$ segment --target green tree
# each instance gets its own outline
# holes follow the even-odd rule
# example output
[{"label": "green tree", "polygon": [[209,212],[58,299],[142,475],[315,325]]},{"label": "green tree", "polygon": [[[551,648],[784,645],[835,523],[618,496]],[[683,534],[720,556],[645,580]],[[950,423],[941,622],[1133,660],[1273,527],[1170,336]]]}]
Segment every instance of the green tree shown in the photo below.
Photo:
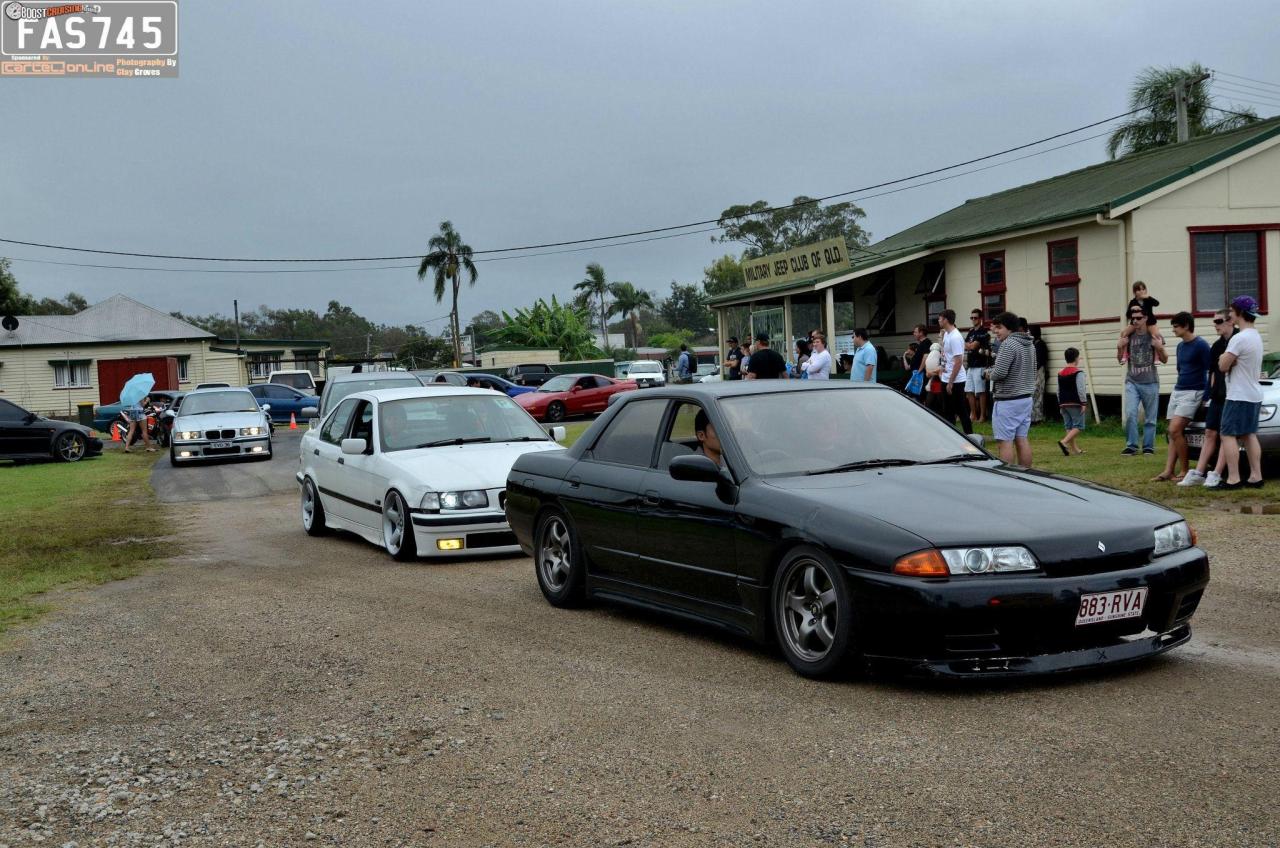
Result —
[{"label": "green tree", "polygon": [[664,348],[673,357],[677,356],[680,344],[686,344],[692,341],[694,335],[691,331],[682,329],[671,332],[650,334],[649,340],[650,346]]},{"label": "green tree", "polygon": [[711,239],[715,242],[735,242],[747,245],[742,258],[749,259],[779,252],[834,237],[843,236],[850,249],[868,244],[869,235],[860,224],[866,213],[852,201],[823,206],[819,201],[803,196],[795,197],[789,208],[767,211],[771,205],[764,199],[748,205],[734,205],[723,211],[718,222],[724,233]]},{"label": "green tree", "polygon": [[83,296],[74,292],[68,293],[62,300],[46,297],[38,300],[31,296],[23,293],[17,280],[11,270],[11,263],[9,259],[0,257],[0,315],[68,315],[75,314],[87,308],[89,304]]},{"label": "green tree", "polygon": [[477,348],[490,343],[495,340],[495,331],[503,325],[503,319],[498,313],[491,310],[484,310],[471,318],[464,330],[464,336],[471,335]]},{"label": "green tree", "polygon": [[704,269],[703,288],[708,296],[715,296],[747,287],[740,261],[730,254],[726,254]]},{"label": "green tree", "polygon": [[610,284],[610,292],[614,299],[612,311],[625,317],[631,331],[628,345],[633,348],[639,347],[639,311],[643,308],[656,309],[652,295],[648,292],[637,288],[630,282],[623,281]]},{"label": "green tree", "polygon": [[528,347],[559,350],[561,360],[591,359],[601,354],[594,344],[594,335],[590,327],[589,311],[566,304],[561,305],[553,295],[550,302],[540,299],[530,307],[517,309],[514,315],[502,312],[503,325],[493,333],[500,342]]},{"label": "green tree", "polygon": [[1177,139],[1174,87],[1179,80],[1187,79],[1187,118],[1190,137],[1213,134],[1239,128],[1260,120],[1252,108],[1235,108],[1232,114],[1216,110],[1209,89],[1210,79],[1199,80],[1210,72],[1197,62],[1184,68],[1149,66],[1138,74],[1130,90],[1129,107],[1143,111],[1131,116],[1112,132],[1107,145],[1108,154],[1112,158],[1175,143]]},{"label": "green tree", "polygon": [[454,355],[454,368],[461,362],[460,331],[458,319],[458,300],[461,274],[465,271],[469,277],[470,285],[474,285],[479,274],[473,261],[473,249],[463,242],[450,221],[441,222],[439,233],[431,238],[428,244],[428,254],[422,258],[418,272],[418,278],[423,281],[430,272],[434,279],[434,292],[437,303],[441,302],[446,292],[446,282],[451,288],[452,296],[450,318],[450,324]]},{"label": "green tree", "polygon": [[658,305],[658,312],[666,322],[679,330],[689,330],[694,335],[701,335],[706,333],[712,321],[712,316],[706,305],[706,297],[699,286],[695,284],[680,284],[674,281],[671,284],[671,294]]},{"label": "green tree", "polygon": [[407,341],[398,348],[396,355],[396,364],[413,369],[435,368],[448,365],[453,354],[452,345],[445,339],[435,336],[424,336]]},{"label": "green tree", "polygon": [[599,263],[594,262],[587,265],[585,278],[574,286],[575,291],[581,292],[588,302],[593,298],[598,299],[598,310],[601,339],[606,349],[608,348],[608,318],[609,312],[607,300],[610,292],[610,286],[603,268]]}]

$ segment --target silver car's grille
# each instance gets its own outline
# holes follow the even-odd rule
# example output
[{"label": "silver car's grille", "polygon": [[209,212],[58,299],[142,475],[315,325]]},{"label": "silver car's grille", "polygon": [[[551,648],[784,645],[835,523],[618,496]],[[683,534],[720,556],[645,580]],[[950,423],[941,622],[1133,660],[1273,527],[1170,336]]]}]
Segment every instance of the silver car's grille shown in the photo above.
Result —
[{"label": "silver car's grille", "polygon": [[206,431],[206,438],[211,440],[235,438],[236,433],[235,429],[224,429],[220,430],[210,430]]}]

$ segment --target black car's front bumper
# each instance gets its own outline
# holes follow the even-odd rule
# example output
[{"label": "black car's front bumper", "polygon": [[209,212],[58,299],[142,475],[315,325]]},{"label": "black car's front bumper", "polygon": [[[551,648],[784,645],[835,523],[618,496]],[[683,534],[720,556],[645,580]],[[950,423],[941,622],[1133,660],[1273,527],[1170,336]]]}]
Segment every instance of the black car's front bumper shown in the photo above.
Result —
[{"label": "black car's front bumper", "polygon": [[[984,678],[1050,674],[1142,660],[1186,642],[1191,636],[1190,621],[1209,579],[1208,558],[1202,550],[1194,547],[1135,568],[1074,576],[981,576],[926,580],[858,571],[852,574],[858,635],[867,663],[929,677]],[[1075,625],[1081,595],[1141,587],[1149,589],[1141,617],[1079,626]]]}]

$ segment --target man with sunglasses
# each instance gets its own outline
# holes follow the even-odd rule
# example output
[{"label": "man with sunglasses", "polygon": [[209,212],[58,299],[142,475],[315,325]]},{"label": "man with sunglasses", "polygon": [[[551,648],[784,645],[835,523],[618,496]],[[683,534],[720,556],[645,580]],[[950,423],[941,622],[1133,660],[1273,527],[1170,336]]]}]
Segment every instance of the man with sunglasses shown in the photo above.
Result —
[{"label": "man with sunglasses", "polygon": [[[1127,336],[1127,344],[1117,359],[1127,365],[1124,389],[1126,438],[1127,442],[1122,454],[1130,457],[1139,453],[1139,433],[1138,410],[1142,406],[1144,419],[1141,450],[1143,454],[1153,455],[1159,402],[1159,381],[1155,362],[1167,363],[1168,357],[1161,339],[1150,332],[1145,314],[1140,306],[1133,306],[1128,313],[1130,330]],[[1128,352],[1127,361],[1123,354],[1124,349]]]},{"label": "man with sunglasses", "polygon": [[1190,470],[1177,485],[1184,487],[1203,485],[1213,489],[1220,485],[1222,472],[1225,468],[1225,455],[1219,455],[1213,469],[1208,466],[1218,453],[1219,435],[1222,413],[1226,400],[1226,381],[1217,364],[1226,350],[1231,337],[1238,331],[1228,316],[1226,308],[1216,311],[1213,318],[1214,331],[1218,337],[1210,349],[1209,387],[1205,394],[1206,408],[1204,438],[1196,467]]}]

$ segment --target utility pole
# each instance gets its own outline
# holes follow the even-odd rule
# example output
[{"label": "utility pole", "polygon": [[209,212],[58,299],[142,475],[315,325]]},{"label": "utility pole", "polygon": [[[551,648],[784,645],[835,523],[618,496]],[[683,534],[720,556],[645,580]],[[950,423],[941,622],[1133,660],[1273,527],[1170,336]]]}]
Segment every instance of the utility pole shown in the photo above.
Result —
[{"label": "utility pole", "polygon": [[366,360],[370,359],[371,355],[371,334],[366,334]]},{"label": "utility pole", "polygon": [[240,336],[240,319],[238,309],[238,300],[233,300],[233,304],[235,332],[236,351],[238,355],[241,351]]},{"label": "utility pole", "polygon": [[1188,92],[1192,87],[1201,83],[1210,78],[1210,74],[1206,73],[1192,79],[1183,76],[1176,82],[1173,88],[1176,112],[1176,142],[1183,142],[1189,140]]}]

